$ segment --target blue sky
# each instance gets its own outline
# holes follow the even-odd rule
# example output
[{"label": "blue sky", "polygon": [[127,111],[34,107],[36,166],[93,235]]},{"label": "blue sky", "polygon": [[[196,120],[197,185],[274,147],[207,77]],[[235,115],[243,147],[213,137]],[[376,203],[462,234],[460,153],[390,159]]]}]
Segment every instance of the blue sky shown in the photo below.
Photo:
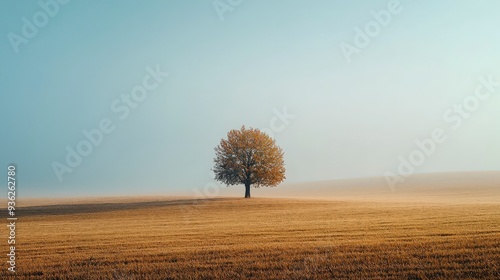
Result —
[{"label": "blue sky", "polygon": [[[27,42],[14,47],[9,35],[23,36],[24,17],[32,23],[43,8],[35,1],[5,1],[1,2],[0,78],[2,143],[0,153],[3,166],[14,163],[18,166],[19,193],[23,196],[121,195],[189,192],[212,181],[210,174],[214,153],[213,149],[229,130],[245,125],[270,130],[270,122],[281,126],[273,135],[285,152],[288,182],[297,182],[383,175],[386,171],[397,172],[400,156],[406,157],[416,149],[415,140],[429,137],[434,129],[442,127],[448,138],[416,169],[416,173],[454,171],[500,170],[500,129],[500,87],[487,99],[482,101],[458,129],[451,128],[453,123],[443,119],[443,114],[472,95],[479,84],[479,76],[500,81],[499,1],[400,1],[399,12],[370,39],[370,43],[347,60],[340,47],[343,42],[355,47],[356,28],[364,29],[374,18],[372,11],[386,10],[391,1],[242,1],[220,17],[211,1],[70,1],[66,4],[43,0],[42,3],[57,3],[58,10]],[[102,119],[110,119],[115,128],[111,133],[105,134],[101,143],[60,181],[53,167],[54,162],[65,164],[66,146],[74,148],[83,140],[82,130],[97,129]],[[123,121],[112,109],[113,102],[140,85],[148,74],[147,67],[170,73]],[[284,107],[293,117],[285,124],[276,121]]]}]

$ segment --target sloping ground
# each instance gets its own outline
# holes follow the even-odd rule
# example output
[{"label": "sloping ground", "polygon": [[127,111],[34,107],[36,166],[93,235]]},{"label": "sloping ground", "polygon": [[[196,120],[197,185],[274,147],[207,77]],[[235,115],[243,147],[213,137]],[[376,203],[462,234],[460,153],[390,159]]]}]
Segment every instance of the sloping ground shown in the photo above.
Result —
[{"label": "sloping ground", "polygon": [[[500,172],[463,172],[461,173],[442,173],[414,175],[406,179],[404,183],[397,184],[393,191],[387,183],[386,179],[382,177],[326,181],[316,182],[285,184],[272,188],[252,189],[252,196],[257,197],[310,198],[317,199],[371,200],[380,201],[386,200],[397,201],[441,202],[462,203],[470,202],[475,203],[500,203]],[[237,186],[220,188],[220,196],[241,196],[244,188]]]}]

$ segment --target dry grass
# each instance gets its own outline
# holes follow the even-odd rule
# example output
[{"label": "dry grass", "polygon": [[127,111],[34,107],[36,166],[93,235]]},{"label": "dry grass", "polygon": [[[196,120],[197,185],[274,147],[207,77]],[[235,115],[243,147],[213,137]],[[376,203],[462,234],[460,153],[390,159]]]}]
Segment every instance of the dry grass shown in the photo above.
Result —
[{"label": "dry grass", "polygon": [[[112,203],[31,206],[20,209],[17,233],[18,244],[17,279],[288,279],[377,278],[400,279],[500,279],[500,204],[389,203],[350,201],[327,201],[250,198],[207,199],[194,205],[193,200],[164,200],[149,202],[124,201]],[[6,267],[0,273],[1,279],[11,279],[8,274]]]}]

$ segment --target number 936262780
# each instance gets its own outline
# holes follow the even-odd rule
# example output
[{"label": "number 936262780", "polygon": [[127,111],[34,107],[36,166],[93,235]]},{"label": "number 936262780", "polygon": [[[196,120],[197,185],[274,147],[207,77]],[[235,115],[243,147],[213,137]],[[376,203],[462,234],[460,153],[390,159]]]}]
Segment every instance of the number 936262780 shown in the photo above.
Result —
[{"label": "number 936262780", "polygon": [[16,190],[16,167],[12,165],[10,165],[9,167],[8,165],[7,176],[8,192],[7,196],[8,200],[8,212],[9,216],[15,216],[15,210]]}]

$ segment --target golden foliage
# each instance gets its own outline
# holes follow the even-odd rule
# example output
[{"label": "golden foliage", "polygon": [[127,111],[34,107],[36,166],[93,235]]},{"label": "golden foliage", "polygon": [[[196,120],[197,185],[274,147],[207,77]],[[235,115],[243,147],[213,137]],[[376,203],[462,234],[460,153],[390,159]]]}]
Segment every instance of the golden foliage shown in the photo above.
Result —
[{"label": "golden foliage", "polygon": [[227,139],[222,139],[219,145],[215,148],[216,154],[214,171],[216,179],[228,185],[244,184],[246,186],[254,185],[255,187],[266,186],[275,187],[285,179],[285,170],[283,156],[283,151],[276,144],[274,139],[257,129],[246,129],[244,125],[240,130],[231,130],[227,135]]}]

